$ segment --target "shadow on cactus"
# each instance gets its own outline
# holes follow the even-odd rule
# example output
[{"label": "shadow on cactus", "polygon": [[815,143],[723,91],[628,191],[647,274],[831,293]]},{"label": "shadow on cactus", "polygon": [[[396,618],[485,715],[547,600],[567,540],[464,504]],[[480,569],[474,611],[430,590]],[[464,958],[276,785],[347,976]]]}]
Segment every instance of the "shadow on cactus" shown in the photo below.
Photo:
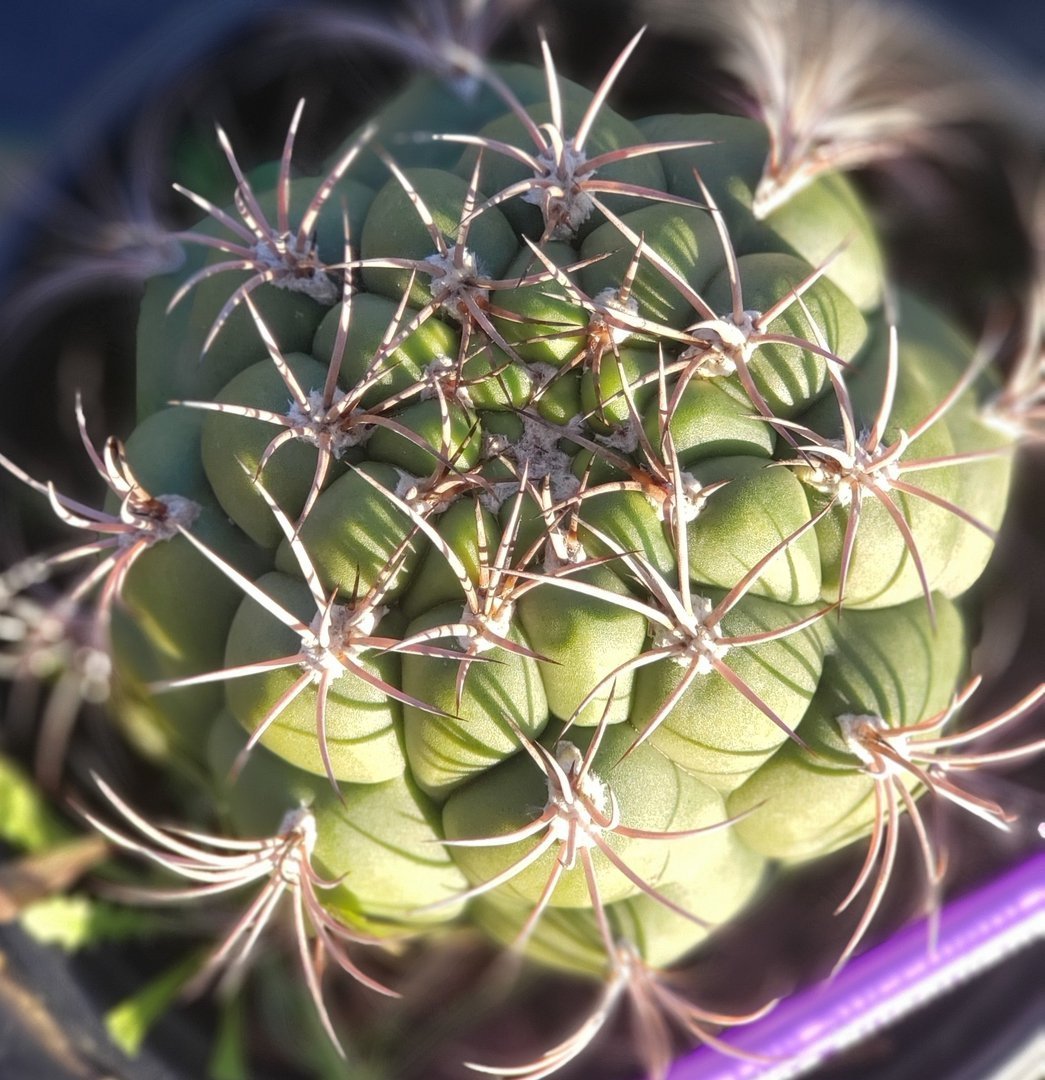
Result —
[{"label": "shadow on cactus", "polygon": [[[636,1057],[651,1077],[665,1077],[674,1051],[672,1027],[729,1054],[721,1031],[762,1015],[769,1003],[730,1015],[673,987],[673,970],[761,895],[778,869],[865,842],[867,857],[838,910],[864,905],[836,963],[848,960],[873,926],[905,840],[921,853],[927,912],[937,906],[946,863],[923,806],[944,799],[1003,829],[1012,816],[961,778],[1045,750],[1045,740],[1009,735],[1045,692],[1043,685],[992,719],[951,727],[971,697],[969,637],[956,601],[981,577],[1003,518],[1021,428],[996,417],[1036,411],[1038,382],[1017,402],[1030,360],[1000,396],[987,361],[940,312],[885,279],[877,229],[851,185],[802,142],[784,153],[785,123],[683,113],[626,120],[609,103],[642,34],[628,42],[594,93],[561,77],[542,35],[543,69],[497,64],[463,53],[444,58],[472,89],[433,129],[414,85],[346,140],[319,179],[295,178],[292,157],[304,103],[293,112],[280,161],[247,173],[219,128],[236,191],[228,209],[179,187],[208,217],[178,236],[188,260],[148,284],[138,328],[138,425],[125,444],[84,445],[112,494],[109,508],[88,509],[1,456],[0,464],[89,540],[6,576],[12,598],[82,558],[102,557],[58,599],[60,611],[93,611],[90,645],[112,659],[114,716],[132,715],[193,765],[185,822],[160,827],[99,780],[107,808],[84,814],[114,845],[158,866],[166,879],[118,893],[133,902],[218,903],[251,884],[257,890],[186,983],[191,993],[224,970],[225,985],[241,981],[267,927],[286,920],[303,980],[329,1040],[342,1054],[342,1019],[323,995],[330,967],[385,995],[395,993],[355,953],[387,959],[467,925],[520,961],[568,972],[602,987],[592,1012],[570,1036],[529,1061],[469,1068],[532,1080],[551,1075],[590,1047],[620,1002],[631,1003]],[[873,158],[868,134],[835,165]]]}]

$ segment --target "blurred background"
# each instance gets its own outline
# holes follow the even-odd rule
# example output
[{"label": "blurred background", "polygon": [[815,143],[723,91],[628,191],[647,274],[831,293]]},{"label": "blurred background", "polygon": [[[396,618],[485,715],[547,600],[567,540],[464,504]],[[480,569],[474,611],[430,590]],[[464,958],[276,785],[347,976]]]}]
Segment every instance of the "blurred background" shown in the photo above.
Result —
[{"label": "blurred background", "polygon": [[[99,429],[131,408],[126,371],[136,309],[135,264],[111,264],[105,277],[54,261],[55,250],[72,237],[90,237],[92,257],[104,250],[104,225],[114,214],[147,226],[158,210],[166,223],[184,219],[186,208],[169,190],[170,173],[193,176],[193,189],[222,191],[225,167],[213,144],[212,119],[219,116],[238,146],[253,140],[259,155],[274,156],[295,98],[336,75],[337,85],[325,97],[310,96],[309,116],[336,115],[347,99],[378,96],[398,78],[394,64],[346,70],[325,52],[320,58],[261,45],[258,30],[266,21],[316,7],[307,0],[56,0],[46,3],[12,0],[0,40],[0,450],[38,438],[42,423],[59,419],[72,446],[71,366]],[[1040,950],[1012,961],[891,1031],[876,1034],[854,1053],[817,1074],[819,1080],[1043,1080],[1045,1067],[1032,1063],[1025,1072],[1004,1072],[1006,1054],[1045,1036],[1045,1004],[1038,989],[1045,959]],[[984,144],[1019,159],[1028,176],[1041,171],[1045,132],[1045,2],[1037,0],[922,0],[911,9],[938,21],[940,41],[957,65],[994,82],[1002,130]],[[164,1052],[193,1041],[183,1017],[133,1066],[104,1050],[90,1000],[78,987],[81,972],[54,955],[0,934],[0,956],[46,983],[53,1006],[98,1056],[80,1070],[41,1072],[32,1028],[19,1019],[25,1007],[0,987],[0,1080],[119,1077],[140,1080],[198,1080],[171,1068]],[[1011,264],[1013,287],[1028,265],[1010,192],[995,175],[976,194],[978,228],[1002,237],[992,254],[999,265]],[[1045,524],[1038,467],[1022,496],[1023,524],[1010,537],[1010,558],[1029,568],[1042,567]],[[667,2],[562,0],[535,5],[568,28],[575,10],[626,12],[639,24],[647,8],[665,11]],[[625,26],[607,43],[568,38],[574,61],[599,74],[629,30]],[[1025,596],[1008,598],[994,625],[1018,623],[1045,595],[1040,571],[1025,578]],[[1040,675],[1041,627],[1032,625],[1022,642],[1001,642],[1010,660],[1029,648]],[[78,457],[67,462],[59,449],[52,475],[75,486],[85,476]],[[745,933],[772,935],[780,931],[780,909],[755,918]],[[806,881],[781,901],[804,913],[810,890]],[[11,562],[6,518],[0,515],[0,565]],[[991,836],[980,851],[972,840],[967,862],[983,871]],[[973,260],[975,249],[954,236],[952,258]],[[632,83],[631,92],[656,100],[655,70],[648,84]],[[1045,788],[1040,769],[1020,779],[1031,791]],[[797,933],[793,946],[798,955],[812,944]],[[232,88],[222,84],[234,64],[239,74]],[[293,87],[276,86],[287,71],[294,73]],[[262,101],[260,121],[244,103]],[[888,204],[889,186],[871,192]],[[918,1048],[899,1059],[896,1047]],[[32,518],[19,522],[32,537]],[[1045,804],[1029,800],[1032,815]]]},{"label": "blurred background", "polygon": [[[159,84],[230,39],[243,26],[264,17],[265,12],[306,7],[304,0],[167,0],[146,4],[133,0],[51,0],[47,4],[16,0],[7,6],[0,44],[0,206],[18,204],[29,168],[47,162],[71,162],[105,127],[119,121],[145,87]],[[918,0],[908,6],[932,14],[986,66],[995,65],[1011,78],[1039,91],[1037,101],[1026,103],[1044,125],[1042,99],[1045,64],[1045,5],[1036,0]]]}]

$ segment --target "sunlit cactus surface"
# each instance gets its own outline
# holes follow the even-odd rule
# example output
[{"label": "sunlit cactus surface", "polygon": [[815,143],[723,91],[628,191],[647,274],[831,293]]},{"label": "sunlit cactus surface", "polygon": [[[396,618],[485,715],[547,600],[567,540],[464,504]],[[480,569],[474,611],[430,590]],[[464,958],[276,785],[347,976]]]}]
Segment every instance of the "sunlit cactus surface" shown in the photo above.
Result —
[{"label": "sunlit cactus surface", "polygon": [[722,1015],[714,1000],[687,1001],[670,982],[670,970],[762,895],[782,868],[861,842],[868,853],[856,880],[840,883],[841,966],[862,943],[894,881],[899,846],[911,841],[922,877],[903,886],[933,910],[943,863],[925,805],[943,798],[1004,829],[1011,816],[961,778],[973,768],[1032,755],[1043,743],[1008,730],[1038,698],[1034,693],[991,720],[976,716],[964,595],[983,573],[1005,511],[1020,423],[990,369],[990,357],[929,303],[890,282],[879,232],[855,187],[815,145],[797,172],[771,122],[734,116],[680,113],[626,117],[613,110],[618,79],[643,40],[627,42],[599,85],[589,90],[560,75],[546,41],[536,67],[456,58],[457,81],[423,74],[341,144],[318,176],[298,175],[293,142],[310,109],[297,107],[279,160],[246,172],[219,128],[235,196],[225,207],[181,187],[203,217],[178,237],[187,259],[147,284],[137,334],[137,425],[124,441],[93,442],[91,416],[78,415],[84,445],[109,495],[89,508],[3,458],[77,534],[77,546],[38,566],[38,577],[73,571],[64,610],[91,608],[85,638],[114,668],[112,712],[140,746],[195,763],[184,822],[162,827],[104,783],[109,808],[90,821],[117,845],[159,865],[155,887],[240,912],[193,978],[239,977],[270,923],[287,921],[302,977],[335,1047],[352,1027],[328,1007],[324,971],[394,995],[382,958],[467,924],[527,960],[602,983],[594,1011],[570,1036],[527,1061],[484,1060],[472,1069],[537,1080],[584,1052],[620,1005],[634,1005],[640,1065],[662,1077],[671,1059],[670,1025],[717,1047],[721,1030],[761,1014]]}]

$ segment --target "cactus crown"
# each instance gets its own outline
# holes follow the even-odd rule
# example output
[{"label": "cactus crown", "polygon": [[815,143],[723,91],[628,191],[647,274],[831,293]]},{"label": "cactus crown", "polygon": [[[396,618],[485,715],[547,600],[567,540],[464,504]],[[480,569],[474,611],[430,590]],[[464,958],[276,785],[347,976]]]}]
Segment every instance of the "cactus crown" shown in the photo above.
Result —
[{"label": "cactus crown", "polygon": [[[114,710],[144,715],[168,751],[209,775],[218,833],[157,828],[104,783],[101,790],[124,826],[90,819],[111,841],[192,883],[152,897],[202,901],[252,885],[259,890],[196,977],[237,977],[284,899],[307,986],[331,1041],[339,1042],[320,987],[324,958],[377,992],[391,993],[354,958],[465,921],[539,961],[604,982],[594,1013],[572,1037],[520,1068],[472,1067],[537,1080],[579,1055],[624,997],[633,1001],[646,1070],[662,1077],[670,1060],[666,1018],[720,1049],[718,1029],[762,1015],[725,1016],[684,1000],[664,972],[750,903],[775,864],[808,860],[865,837],[868,856],[841,909],[868,894],[840,962],[863,941],[891,879],[903,819],[911,822],[933,896],[942,867],[918,799],[938,795],[1001,827],[1007,812],[959,785],[952,774],[1039,753],[1042,740],[964,754],[954,748],[1000,733],[1037,703],[1042,687],[990,722],[943,734],[966,699],[968,644],[955,600],[981,576],[1005,508],[1016,435],[989,418],[987,361],[927,302],[885,286],[875,225],[832,157],[808,161],[784,124],[684,113],[627,120],[611,110],[614,87],[642,35],[628,42],[593,93],[561,78],[542,36],[543,70],[467,60],[474,93],[458,99],[423,77],[343,144],[318,180],[293,175],[300,101],[275,168],[246,173],[219,127],[235,189],[228,209],[177,186],[207,216],[178,237],[187,263],[149,282],[139,323],[138,427],[96,452],[76,414],[90,459],[111,492],[110,509],[88,509],[0,457],[5,469],[46,497],[62,522],[96,537],[37,566],[49,577],[79,558],[102,556],[64,595],[75,606],[97,593],[92,642],[115,662]],[[446,101],[439,131],[425,131],[429,95]]]}]

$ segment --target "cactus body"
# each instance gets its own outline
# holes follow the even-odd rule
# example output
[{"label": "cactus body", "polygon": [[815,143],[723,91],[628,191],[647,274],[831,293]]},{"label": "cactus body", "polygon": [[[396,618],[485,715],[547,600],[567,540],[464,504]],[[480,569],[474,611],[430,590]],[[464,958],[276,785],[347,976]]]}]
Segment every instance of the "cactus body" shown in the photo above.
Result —
[{"label": "cactus body", "polygon": [[[408,779],[442,805],[446,840],[490,839],[490,846],[447,848],[474,888],[527,863],[490,893],[513,902],[608,910],[643,891],[595,854],[597,896],[592,895],[579,862],[543,897],[559,856],[557,842],[530,861],[537,832],[501,846],[548,797],[547,758],[584,754],[597,732],[590,799],[629,826],[665,836],[619,843],[618,855],[650,888],[697,888],[701,863],[673,833],[725,820],[724,807],[689,811],[676,783],[729,791],[739,811],[760,807],[733,828],[743,845],[781,859],[817,854],[870,829],[870,780],[837,763],[823,764],[790,736],[848,706],[916,723],[944,706],[960,675],[965,646],[940,595],[932,631],[923,589],[963,592],[983,567],[964,510],[995,527],[1008,475],[995,461],[932,470],[928,495],[864,496],[851,552],[843,552],[854,509],[789,446],[792,431],[834,447],[847,409],[831,384],[844,378],[859,429],[875,421],[885,379],[898,369],[885,439],[920,422],[947,397],[971,354],[941,319],[890,354],[878,295],[866,280],[877,265],[872,228],[850,189],[837,177],[760,223],[735,195],[753,184],[746,122],[714,117],[657,118],[637,128],[602,108],[593,119],[586,155],[632,148],[619,167],[594,174],[636,193],[612,198],[582,192],[564,218],[543,219],[523,166],[491,141],[527,150],[528,134],[512,112],[478,129],[484,155],[467,148],[454,168],[386,161],[386,177],[366,203],[351,282],[328,315],[312,300],[313,352],[302,355],[278,316],[244,310],[220,328],[199,368],[201,396],[216,364],[243,367],[217,395],[202,432],[203,459],[215,496],[231,519],[274,557],[277,570],[252,584],[273,606],[245,596],[226,642],[228,708],[248,732],[269,721],[261,746],[303,769],[356,785]],[[876,641],[898,640],[917,613],[932,644],[904,685],[926,678],[930,657],[947,669],[937,691],[905,709],[834,688],[851,676],[836,637],[876,619]],[[758,794],[789,768],[788,797],[809,802],[802,776],[833,772],[864,809],[815,826],[816,846],[772,840],[788,802]],[[329,369],[338,381],[330,401],[359,400],[329,425],[347,436],[317,482],[318,436],[291,426],[295,388],[319,400]],[[239,667],[296,654],[285,612],[316,632],[327,611],[329,661],[305,658],[270,673],[231,677]],[[382,617],[353,644],[354,669],[322,681],[338,654],[338,622],[366,601]],[[701,302],[726,326],[737,285],[753,332],[731,354]],[[956,449],[949,412],[905,456],[944,458]],[[267,456],[275,430],[258,419],[220,411],[224,403],[270,410],[294,436]],[[725,126],[739,142],[645,154],[647,140],[708,140]],[[862,257],[831,264],[821,278],[815,262],[852,232]],[[568,87],[565,128],[579,124],[592,96]],[[508,401],[523,430],[503,437],[487,421]],[[986,506],[964,471],[993,469],[992,505]],[[995,445],[963,425],[963,451]],[[537,752],[523,748],[550,726],[563,732]],[[422,492],[441,477],[455,486],[443,500]],[[697,185],[728,195],[721,217]],[[301,576],[314,570],[324,599],[318,606]],[[967,389],[955,409],[975,411],[976,388]],[[149,361],[152,331],[143,323],[142,363]],[[535,106],[533,122],[550,123],[548,106]],[[481,368],[471,360],[485,349],[497,355]],[[264,358],[263,330],[279,359]]]},{"label": "cactus body", "polygon": [[[198,518],[143,549],[120,588],[138,629],[117,618],[112,643],[127,705],[198,758],[233,837],[290,836],[300,876],[287,879],[323,945],[339,933],[374,946],[465,922],[551,966],[634,989],[747,907],[772,865],[803,862],[865,837],[889,858],[897,820],[942,776],[925,764],[885,775],[875,754],[881,732],[910,728],[913,747],[940,734],[967,672],[969,646],[956,599],[982,574],[1006,506],[1013,441],[980,418],[991,384],[962,335],[924,301],[904,293],[890,316],[875,225],[845,177],[826,174],[763,216],[751,208],[769,144],[756,121],[702,114],[623,119],[588,90],[515,65],[482,79],[476,100],[446,112],[421,85],[408,90],[330,159],[328,181],[288,180],[289,157],[263,181],[239,177],[235,204],[200,227],[211,238],[246,205],[273,216],[243,267],[221,269],[229,254],[216,248],[148,285],[138,330],[139,416],[126,459],[143,488],[198,505]],[[443,138],[402,143],[393,136],[436,127]],[[878,906],[871,898],[847,951],[856,947]]]}]

